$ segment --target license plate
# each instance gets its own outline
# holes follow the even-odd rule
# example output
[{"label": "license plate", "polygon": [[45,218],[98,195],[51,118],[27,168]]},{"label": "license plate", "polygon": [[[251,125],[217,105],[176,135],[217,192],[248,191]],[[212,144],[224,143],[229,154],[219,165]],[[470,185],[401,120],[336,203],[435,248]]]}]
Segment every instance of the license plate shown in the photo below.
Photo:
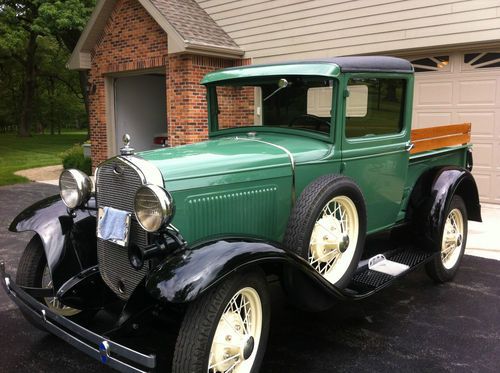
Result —
[{"label": "license plate", "polygon": [[109,241],[124,247],[128,246],[130,231],[131,214],[125,211],[116,209],[110,207],[98,208],[98,213],[97,236],[101,239]]}]

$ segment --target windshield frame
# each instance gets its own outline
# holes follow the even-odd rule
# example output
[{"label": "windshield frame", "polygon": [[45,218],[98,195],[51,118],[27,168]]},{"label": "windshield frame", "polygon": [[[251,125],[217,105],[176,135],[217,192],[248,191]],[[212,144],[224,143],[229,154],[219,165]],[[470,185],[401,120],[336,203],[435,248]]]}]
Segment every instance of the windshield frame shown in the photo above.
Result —
[{"label": "windshield frame", "polygon": [[222,129],[218,129],[218,114],[217,110],[218,106],[216,88],[222,86],[244,85],[251,86],[257,86],[260,84],[269,82],[271,80],[278,82],[284,76],[267,76],[259,78],[257,77],[242,79],[234,79],[219,81],[212,83],[206,84],[207,93],[209,138],[216,137],[226,137],[229,135],[234,135],[251,132],[261,132],[284,133],[305,136],[325,141],[332,142],[334,137],[335,129],[335,125],[337,118],[337,113],[340,82],[338,78],[332,77],[303,75],[296,75],[296,77],[302,77],[308,80],[314,79],[331,80],[333,83],[333,90],[331,108],[333,112],[330,119],[330,128],[328,132],[323,132],[297,128],[291,127],[269,126],[261,125],[244,126]]}]

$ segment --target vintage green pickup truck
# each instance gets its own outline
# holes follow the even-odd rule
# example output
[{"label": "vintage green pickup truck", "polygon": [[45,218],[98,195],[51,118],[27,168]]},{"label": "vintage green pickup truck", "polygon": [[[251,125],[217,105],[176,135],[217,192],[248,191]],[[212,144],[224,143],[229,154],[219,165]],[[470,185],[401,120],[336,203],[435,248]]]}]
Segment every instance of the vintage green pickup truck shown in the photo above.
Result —
[{"label": "vintage green pickup truck", "polygon": [[[95,194],[90,177],[77,170],[66,170],[60,176],[60,195],[42,201],[22,212],[11,224],[10,231],[35,231],[20,260],[16,282],[0,264],[2,283],[27,319],[115,369],[132,372],[170,370],[160,362],[166,351],[127,342],[167,323],[177,334],[170,364],[173,372],[257,372],[264,356],[270,321],[269,275],[280,280],[292,304],[313,311],[329,309],[337,300],[366,298],[422,264],[434,281],[445,282],[454,278],[465,250],[468,220],[482,220],[476,184],[471,174],[470,123],[411,131],[414,70],[409,62],[393,57],[349,57],[224,69],[206,75],[201,83],[207,88],[209,140],[195,144],[135,153],[127,135],[120,155],[101,163],[95,171]],[[94,332],[88,321],[101,309],[113,320],[107,331]]]}]

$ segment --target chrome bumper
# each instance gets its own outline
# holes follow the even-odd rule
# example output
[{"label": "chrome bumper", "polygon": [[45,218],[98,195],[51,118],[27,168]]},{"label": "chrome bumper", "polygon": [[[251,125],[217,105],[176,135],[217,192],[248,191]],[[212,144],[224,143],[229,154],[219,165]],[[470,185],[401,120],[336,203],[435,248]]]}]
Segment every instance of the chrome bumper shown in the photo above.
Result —
[{"label": "chrome bumper", "polygon": [[46,306],[34,299],[12,281],[10,275],[6,274],[4,262],[0,262],[0,270],[1,282],[6,292],[22,311],[30,315],[34,320],[47,330],[88,355],[117,370],[124,372],[148,372],[153,371],[156,367],[156,359],[155,355],[148,355],[144,354],[112,341],[89,330],[53,312]]}]

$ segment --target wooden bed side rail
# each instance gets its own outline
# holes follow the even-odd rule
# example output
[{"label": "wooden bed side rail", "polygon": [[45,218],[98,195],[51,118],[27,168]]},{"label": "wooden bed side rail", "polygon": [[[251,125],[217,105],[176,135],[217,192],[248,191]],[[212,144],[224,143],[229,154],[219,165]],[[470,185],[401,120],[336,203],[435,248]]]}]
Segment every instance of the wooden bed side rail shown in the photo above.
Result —
[{"label": "wooden bed side rail", "polygon": [[471,123],[465,123],[461,124],[455,124],[440,126],[411,130],[411,141],[414,145],[409,154],[413,154],[436,149],[444,147],[461,145],[469,143],[471,138]]}]

